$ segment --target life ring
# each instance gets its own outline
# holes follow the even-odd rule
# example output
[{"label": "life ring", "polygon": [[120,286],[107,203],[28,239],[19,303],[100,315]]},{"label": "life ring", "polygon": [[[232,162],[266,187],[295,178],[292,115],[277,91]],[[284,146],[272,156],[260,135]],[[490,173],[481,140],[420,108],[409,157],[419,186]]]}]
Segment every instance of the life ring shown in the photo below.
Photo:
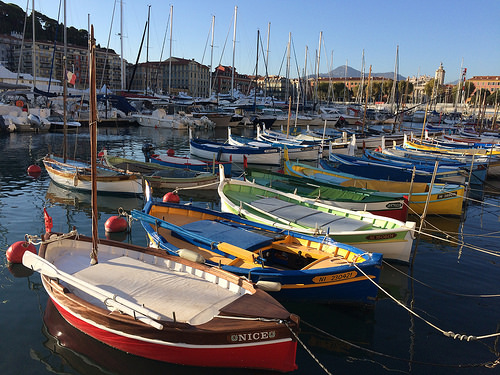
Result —
[{"label": "life ring", "polygon": [[22,108],[24,105],[24,101],[20,100],[17,100],[15,103],[16,106]]}]

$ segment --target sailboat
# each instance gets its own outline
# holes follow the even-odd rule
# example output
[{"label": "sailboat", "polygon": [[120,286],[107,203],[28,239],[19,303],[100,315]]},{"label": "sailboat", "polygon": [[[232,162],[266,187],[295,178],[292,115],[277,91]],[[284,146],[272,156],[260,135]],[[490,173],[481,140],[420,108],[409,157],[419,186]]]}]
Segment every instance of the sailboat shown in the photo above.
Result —
[{"label": "sailboat", "polygon": [[185,365],[223,367],[254,368],[286,372],[297,369],[295,362],[298,324],[298,317],[290,313],[271,296],[248,281],[226,271],[169,255],[163,251],[97,238],[97,159],[96,140],[95,39],[92,25],[91,30],[91,59],[90,74],[92,178],[92,237],[87,237],[74,231],[64,234],[51,232],[52,220],[45,209],[46,231],[37,254],[29,247],[20,246],[23,265],[41,274],[42,283],[51,301],[66,321],[80,331],[110,346],[134,355],[155,360]]}]

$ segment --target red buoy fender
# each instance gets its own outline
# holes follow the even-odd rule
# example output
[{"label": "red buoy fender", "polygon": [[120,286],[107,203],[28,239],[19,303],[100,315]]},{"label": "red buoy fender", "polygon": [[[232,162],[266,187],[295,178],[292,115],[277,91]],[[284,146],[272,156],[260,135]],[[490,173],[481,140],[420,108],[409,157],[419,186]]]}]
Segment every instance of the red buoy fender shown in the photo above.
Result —
[{"label": "red buoy fender", "polygon": [[128,227],[128,223],[126,219],[124,217],[120,216],[110,216],[105,223],[105,231],[108,232],[114,233],[127,231]]},{"label": "red buoy fender", "polygon": [[37,165],[30,165],[27,170],[28,175],[32,176],[33,177],[38,177],[41,173],[41,167]]},{"label": "red buoy fender", "polygon": [[25,252],[25,251],[29,251],[37,255],[36,247],[31,243],[24,241],[17,241],[8,248],[6,252],[6,258],[9,263],[18,264],[22,264],[22,258]]},{"label": "red buoy fender", "polygon": [[175,203],[179,203],[180,202],[180,198],[177,193],[173,192],[167,192],[163,197],[163,202]]}]

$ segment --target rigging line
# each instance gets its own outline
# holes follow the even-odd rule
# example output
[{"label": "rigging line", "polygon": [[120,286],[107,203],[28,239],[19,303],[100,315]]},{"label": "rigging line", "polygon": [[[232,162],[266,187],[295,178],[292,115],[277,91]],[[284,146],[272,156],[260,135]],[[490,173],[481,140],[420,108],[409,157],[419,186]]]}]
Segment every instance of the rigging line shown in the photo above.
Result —
[{"label": "rigging line", "polygon": [[371,282],[381,291],[385,294],[397,304],[408,312],[416,317],[445,336],[451,338],[469,342],[494,337],[500,337],[500,332],[481,336],[459,334],[452,331],[446,331],[437,326],[424,318],[410,308],[409,308],[394,297],[383,288],[365,273],[356,263],[352,263],[355,268],[362,274]]},{"label": "rigging line", "polygon": [[450,295],[462,297],[481,298],[485,298],[500,297],[500,294],[493,295],[485,294],[473,295],[475,294],[466,294],[453,292],[436,288],[430,285],[419,280],[395,267],[387,261],[383,260],[384,266],[387,266],[401,274],[406,276],[413,281],[414,281],[421,285],[440,293]]},{"label": "rigging line", "polygon": [[110,28],[109,30],[107,43],[105,55],[105,59],[101,79],[100,87],[102,87],[106,70],[107,62],[108,58],[108,54],[110,41],[111,35],[114,19],[116,4],[116,0],[115,0],[112,13]]},{"label": "rigging line", "polygon": [[206,41],[204,49],[202,56],[202,58],[200,63],[203,65],[204,58],[207,48],[211,34],[212,25],[209,29],[209,30]]}]

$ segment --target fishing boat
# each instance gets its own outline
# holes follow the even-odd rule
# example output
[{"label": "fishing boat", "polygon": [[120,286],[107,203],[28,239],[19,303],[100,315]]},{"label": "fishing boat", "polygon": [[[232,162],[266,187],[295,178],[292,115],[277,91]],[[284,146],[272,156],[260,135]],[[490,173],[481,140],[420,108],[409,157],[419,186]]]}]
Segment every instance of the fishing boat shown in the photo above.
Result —
[{"label": "fishing boat", "polygon": [[[421,170],[432,173],[436,166],[436,159],[432,160],[419,159],[418,156],[413,158],[405,158],[399,157],[393,154],[385,153],[381,150],[364,150],[363,159],[368,160],[373,160],[381,163],[403,168],[403,170],[413,169],[415,166],[415,171]],[[466,164],[457,162],[455,163],[443,163],[442,160],[438,160],[438,166],[437,173],[446,171],[453,172],[461,175],[469,183],[475,185],[483,185],[487,177],[488,164],[478,162]],[[447,181],[460,183],[461,179],[456,180],[451,177],[444,179]]]},{"label": "fishing boat", "polygon": [[[386,161],[367,159],[357,156],[331,154],[329,158],[328,169],[344,173],[348,173],[365,178],[391,180],[389,181],[424,182],[430,182],[433,178],[437,181],[442,182],[448,182],[458,184],[464,184],[469,174],[453,166],[439,166],[434,173],[434,166],[429,167],[425,166],[414,166],[407,164]],[[486,176],[485,172],[480,183],[482,184]]]},{"label": "fishing boat", "polygon": [[365,211],[354,211],[319,202],[291,193],[287,193],[250,182],[236,179],[229,179],[221,176],[218,191],[221,201],[221,209],[248,219],[285,230],[291,230],[311,235],[328,236],[340,242],[355,246],[369,252],[381,252],[385,258],[409,263],[414,235],[415,222],[408,221],[404,222],[394,219],[375,215]]},{"label": "fishing boat", "polygon": [[326,303],[373,305],[377,294],[376,283],[379,277],[382,255],[378,253],[368,253],[355,247],[337,242],[326,236],[312,236],[289,230],[285,230],[245,219],[237,215],[194,206],[153,201],[149,198],[142,211],[132,210],[133,219],[140,220],[150,239],[151,245],[183,258],[194,259],[201,263],[213,265],[222,270],[246,277],[255,283],[258,288],[263,288],[280,300]]},{"label": "fishing boat", "polygon": [[184,189],[188,188],[207,189],[215,189],[218,183],[218,179],[217,175],[209,172],[202,172],[165,166],[158,164],[145,162],[114,156],[109,156],[105,149],[102,157],[103,163],[108,166],[118,169],[126,173],[137,173],[145,180],[149,182],[150,186],[154,189]]},{"label": "fishing boat", "polygon": [[276,141],[272,142],[268,141],[260,141],[256,139],[242,136],[232,135],[230,126],[228,128],[228,143],[231,145],[237,146],[276,147],[280,148],[282,151],[286,147],[291,158],[298,160],[318,160],[321,150],[320,145],[301,145],[293,142],[281,141]]},{"label": "fishing boat", "polygon": [[203,159],[222,161],[231,161],[237,163],[244,163],[270,165],[280,165],[281,161],[281,148],[269,146],[265,147],[250,146],[235,146],[227,143],[217,142],[209,140],[197,138],[190,138],[190,154]]},{"label": "fishing boat", "polygon": [[407,198],[402,194],[398,197],[394,195],[386,195],[377,191],[331,184],[306,177],[295,177],[282,173],[249,167],[245,169],[245,179],[251,182],[276,189],[288,193],[292,193],[324,203],[351,210],[360,211],[367,211],[373,214],[393,218],[402,221],[406,221],[408,212]]},{"label": "fishing boat", "polygon": [[[64,159],[63,157],[50,154],[43,157],[43,164],[52,181],[57,184],[66,188],[90,192],[92,188],[91,179],[91,164],[83,160],[71,159]],[[134,173],[128,173],[106,166],[101,165],[96,168],[97,180],[97,190],[102,193],[108,193],[130,195],[142,194],[142,177]]]},{"label": "fishing boat", "polygon": [[[297,368],[295,362],[297,341],[298,319],[264,291],[255,288],[251,283],[224,270],[200,264],[175,256],[168,255],[165,251],[97,238],[97,190],[92,189],[92,237],[86,237],[75,230],[65,234],[51,232],[52,220],[45,209],[46,234],[41,238],[27,236],[16,249],[18,253],[9,260],[21,259],[23,265],[40,273],[43,286],[57,309],[67,322],[82,332],[112,347],[134,355],[160,361],[193,366],[249,368],[283,371],[291,371]],[[95,40],[92,25],[91,30],[90,96],[91,100],[91,135],[92,171],[95,172],[97,161],[96,139]],[[96,174],[92,172],[92,187],[97,186]],[[38,253],[33,243],[41,241]]]},{"label": "fishing boat", "polygon": [[496,178],[500,177],[500,155],[479,155],[475,154],[471,155],[449,154],[445,152],[427,151],[401,147],[400,145],[395,147],[382,150],[383,155],[387,155],[390,157],[395,157],[416,162],[423,161],[421,162],[434,163],[437,159],[441,165],[453,165],[465,168],[473,168],[477,165],[482,165],[486,167],[487,178]]},{"label": "fishing boat", "polygon": [[213,159],[212,161],[208,160],[202,160],[185,156],[175,156],[173,150],[168,150],[167,154],[158,154],[145,151],[143,146],[143,150],[145,153],[146,159],[153,163],[169,167],[181,169],[187,169],[202,172],[207,172],[215,174],[218,174],[219,168],[218,169],[219,164],[224,165],[224,170],[227,175],[231,177],[232,167],[232,160],[226,162]]},{"label": "fishing boat", "polygon": [[[286,174],[298,177],[305,177],[312,178],[318,181],[342,186],[346,186],[374,190],[388,194],[395,194],[398,196],[404,194],[408,196],[409,214],[415,214],[422,215],[426,206],[426,215],[444,215],[461,216],[465,194],[465,187],[462,185],[443,183],[434,183],[431,187],[431,183],[407,182],[392,181],[362,178],[351,174],[341,173],[336,172],[322,168],[317,168],[306,164],[290,161],[285,158],[284,163],[284,172]],[[320,160],[322,167],[324,161]]]}]

